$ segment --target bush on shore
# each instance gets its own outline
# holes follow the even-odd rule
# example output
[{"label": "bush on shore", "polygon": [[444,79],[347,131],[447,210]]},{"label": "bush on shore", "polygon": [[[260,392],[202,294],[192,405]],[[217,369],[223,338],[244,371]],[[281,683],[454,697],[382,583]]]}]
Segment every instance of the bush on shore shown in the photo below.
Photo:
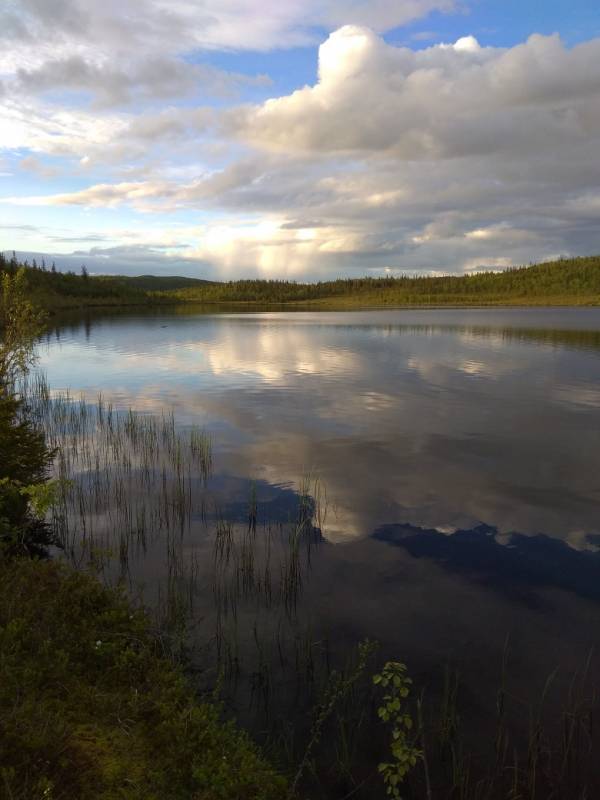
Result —
[{"label": "bush on shore", "polygon": [[56,562],[24,558],[3,559],[0,563],[0,794],[13,800],[151,800],[274,800],[285,795],[285,781],[265,762],[247,736],[230,723],[221,722],[215,702],[199,702],[179,668],[162,656],[158,639],[152,635],[146,615],[133,607],[118,591],[106,589],[96,578]]}]

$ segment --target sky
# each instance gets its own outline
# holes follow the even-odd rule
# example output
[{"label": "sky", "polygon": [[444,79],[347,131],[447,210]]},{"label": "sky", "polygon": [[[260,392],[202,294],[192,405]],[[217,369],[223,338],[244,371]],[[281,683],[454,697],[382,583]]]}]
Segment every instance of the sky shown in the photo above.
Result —
[{"label": "sky", "polygon": [[245,277],[321,280],[343,276],[460,273],[600,252],[600,3],[582,0],[102,0],[0,0],[0,249],[55,260],[59,268],[74,269],[85,263],[91,273],[184,275],[223,280]]}]

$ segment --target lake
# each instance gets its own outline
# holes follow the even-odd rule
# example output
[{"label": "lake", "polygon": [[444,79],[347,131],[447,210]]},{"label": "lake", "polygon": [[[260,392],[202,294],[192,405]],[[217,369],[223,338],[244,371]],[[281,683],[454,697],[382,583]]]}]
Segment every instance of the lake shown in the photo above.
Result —
[{"label": "lake", "polygon": [[[298,671],[298,648],[281,656],[281,620],[298,640],[298,617],[311,655],[301,663],[340,657],[365,636],[378,641],[384,656],[405,661],[416,684],[440,694],[445,667],[460,673],[464,711],[481,729],[492,719],[504,658],[513,694],[522,703],[539,696],[551,671],[557,702],[598,641],[600,605],[600,309],[448,309],[323,312],[200,313],[187,308],[58,320],[40,350],[40,363],[54,392],[67,388],[92,403],[99,393],[118,412],[131,408],[144,415],[171,414],[178,431],[198,426],[211,435],[212,473],[201,489],[204,505],[181,534],[181,581],[188,562],[195,564],[196,639],[206,638],[214,587],[213,526],[220,520],[264,538],[265,531],[291,524],[299,498],[308,497],[316,539],[302,559],[298,610],[244,596],[229,628],[229,659],[253,661],[238,713],[252,728],[263,730],[269,698],[289,692],[289,681],[260,677],[265,662],[281,661]],[[127,580],[156,599],[154,588],[169,577],[163,543],[156,540],[128,555]],[[263,651],[256,632],[262,625],[271,638]],[[261,541],[260,569],[272,557]]]}]

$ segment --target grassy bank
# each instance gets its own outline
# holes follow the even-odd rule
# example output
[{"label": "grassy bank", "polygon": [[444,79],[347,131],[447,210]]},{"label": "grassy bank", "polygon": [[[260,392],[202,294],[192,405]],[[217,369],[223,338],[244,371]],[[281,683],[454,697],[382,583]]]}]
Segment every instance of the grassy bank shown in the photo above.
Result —
[{"label": "grassy bank", "polygon": [[182,302],[211,303],[235,303],[246,305],[285,304],[321,308],[341,308],[396,306],[412,306],[535,305],[598,305],[600,301],[600,256],[570,259],[507,270],[497,273],[476,273],[463,276],[344,279],[308,284],[285,281],[239,281],[201,285],[197,287],[153,293],[154,297]]},{"label": "grassy bank", "polygon": [[153,634],[145,614],[135,610],[118,592],[104,588],[95,577],[56,563],[21,558],[0,561],[0,704],[2,723],[0,758],[2,796],[16,800],[102,799],[115,798],[220,800],[246,798],[279,798],[285,794],[284,781],[267,765],[249,739],[231,724],[221,723],[214,702],[199,702],[179,669],[162,655],[160,640]]}]

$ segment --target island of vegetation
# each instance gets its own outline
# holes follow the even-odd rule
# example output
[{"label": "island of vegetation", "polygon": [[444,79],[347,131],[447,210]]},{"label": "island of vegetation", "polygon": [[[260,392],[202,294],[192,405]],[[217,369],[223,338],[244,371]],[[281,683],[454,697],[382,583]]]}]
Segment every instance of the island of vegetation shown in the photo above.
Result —
[{"label": "island of vegetation", "polygon": [[288,306],[333,309],[422,306],[525,306],[600,305],[600,256],[579,257],[496,271],[482,271],[459,276],[354,278],[308,283],[279,280],[243,280],[220,282],[175,276],[116,276],[90,275],[84,265],[79,274],[59,271],[43,262],[21,263],[14,255],[9,258],[0,254],[0,272],[12,274],[23,267],[29,296],[40,307],[52,313],[61,310],[110,306],[177,304],[256,306]]}]

